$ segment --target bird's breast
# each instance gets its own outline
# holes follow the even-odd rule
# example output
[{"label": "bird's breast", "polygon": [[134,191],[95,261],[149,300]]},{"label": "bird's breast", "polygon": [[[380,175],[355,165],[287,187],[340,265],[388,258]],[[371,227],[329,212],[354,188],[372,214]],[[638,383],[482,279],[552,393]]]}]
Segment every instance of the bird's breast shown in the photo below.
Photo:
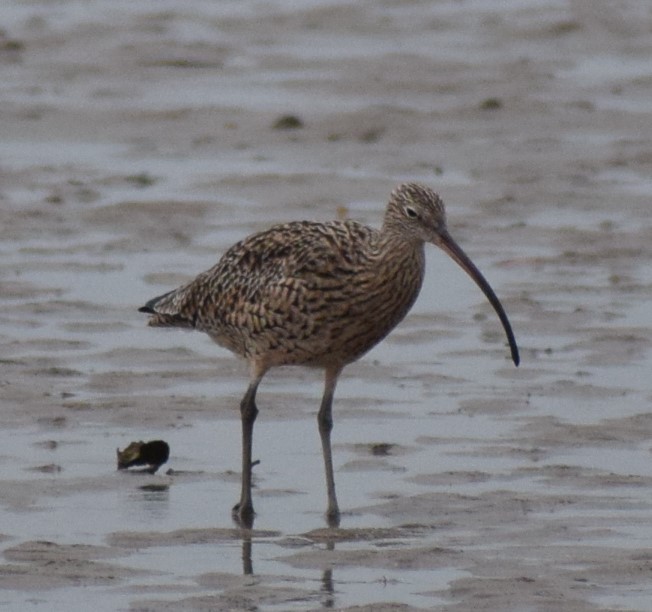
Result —
[{"label": "bird's breast", "polygon": [[313,360],[318,364],[331,361],[344,364],[354,361],[381,341],[407,314],[417,298],[422,284],[424,272],[423,251],[416,249],[384,258],[379,256],[349,275],[338,275],[338,282],[316,283],[303,295],[308,305],[310,337],[304,340],[314,350]]}]

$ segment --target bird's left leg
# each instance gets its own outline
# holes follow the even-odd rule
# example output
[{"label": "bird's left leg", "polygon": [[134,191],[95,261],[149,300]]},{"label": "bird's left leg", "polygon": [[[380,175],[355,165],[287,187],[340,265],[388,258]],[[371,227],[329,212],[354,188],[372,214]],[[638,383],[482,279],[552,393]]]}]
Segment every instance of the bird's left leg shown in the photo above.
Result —
[{"label": "bird's left leg", "polygon": [[252,361],[251,366],[250,383],[240,405],[242,428],[242,473],[241,477],[242,483],[240,502],[234,506],[233,511],[234,518],[244,526],[250,528],[253,524],[254,511],[251,492],[252,482],[252,463],[253,429],[258,410],[255,403],[255,398],[258,386],[267,369]]}]

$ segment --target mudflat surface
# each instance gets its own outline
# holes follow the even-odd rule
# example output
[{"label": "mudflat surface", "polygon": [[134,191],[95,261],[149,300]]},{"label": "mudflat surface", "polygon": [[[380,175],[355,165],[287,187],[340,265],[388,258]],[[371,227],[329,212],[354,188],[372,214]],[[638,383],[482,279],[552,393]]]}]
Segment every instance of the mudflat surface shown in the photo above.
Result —
[{"label": "mudflat surface", "polygon": [[[643,1],[524,1],[252,2],[64,2],[8,0],[2,3],[0,43],[0,607],[9,610],[303,610],[328,608],[390,610],[652,610],[651,244],[652,9]],[[410,316],[384,343],[344,372],[336,399],[333,441],[342,520],[340,529],[326,528],[324,484],[315,416],[321,393],[320,373],[287,368],[269,374],[260,390],[255,439],[255,530],[241,530],[229,517],[239,489],[239,399],[246,385],[246,366],[200,335],[149,329],[136,307],[212,265],[230,243],[278,221],[348,216],[378,226],[390,189],[408,179],[436,188],[447,202],[450,230],[487,276],[510,315],[523,356],[520,368],[511,366],[498,320],[475,286],[443,254],[430,247],[425,287]],[[115,448],[158,437],[170,442],[171,460],[154,476],[115,471]]]}]

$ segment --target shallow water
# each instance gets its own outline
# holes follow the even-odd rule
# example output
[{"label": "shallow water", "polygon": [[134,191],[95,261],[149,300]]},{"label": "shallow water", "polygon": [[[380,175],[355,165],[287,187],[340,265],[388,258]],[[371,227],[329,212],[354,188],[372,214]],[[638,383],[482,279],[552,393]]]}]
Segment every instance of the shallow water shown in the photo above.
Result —
[{"label": "shallow water", "polygon": [[[98,610],[252,609],[295,610],[398,604],[421,609],[556,610],[649,609],[651,559],[650,372],[650,159],[645,131],[652,111],[649,72],[650,14],[627,3],[587,2],[405,2],[352,7],[321,0],[296,7],[294,3],[199,2],[180,10],[177,3],[107,5],[100,3],[5,2],[1,42],[0,267],[1,540],[0,604],[6,609],[68,610],[86,604]],[[326,530],[323,469],[315,416],[322,390],[321,373],[289,368],[270,373],[261,386],[255,436],[255,531],[243,533],[229,517],[239,489],[240,429],[237,406],[246,385],[246,367],[201,335],[148,329],[136,307],[206,268],[233,242],[272,223],[298,218],[329,219],[341,214],[378,226],[389,190],[404,179],[428,182],[445,196],[451,232],[488,277],[510,315],[521,350],[522,367],[513,369],[495,313],[463,272],[432,247],[423,292],[409,317],[387,340],[345,371],[337,390],[333,442],[342,526]],[[171,459],[155,476],[115,472],[115,450],[136,439],[168,440]],[[274,120],[285,114],[299,115],[304,127],[292,131],[273,130]]]}]

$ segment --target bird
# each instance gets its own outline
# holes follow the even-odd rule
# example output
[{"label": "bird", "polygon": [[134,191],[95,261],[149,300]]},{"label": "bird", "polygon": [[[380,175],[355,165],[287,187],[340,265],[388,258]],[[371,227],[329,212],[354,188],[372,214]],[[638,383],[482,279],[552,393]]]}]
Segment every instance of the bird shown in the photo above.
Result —
[{"label": "bird", "polygon": [[391,192],[380,230],[349,219],[323,222],[295,221],[276,225],[241,240],[226,251],[217,264],[180,287],[148,301],[139,311],[149,315],[148,326],[183,328],[203,332],[219,345],[249,362],[249,383],[239,405],[242,429],[242,464],[240,501],[232,508],[233,519],[245,526],[252,526],[255,514],[252,498],[252,452],[254,423],[258,414],[256,395],[261,380],[271,368],[290,364],[324,370],[324,389],[317,417],[326,478],[327,504],[326,515],[329,525],[339,525],[340,513],[335,487],[331,447],[332,409],[336,385],[344,367],[357,360],[387,336],[408,313],[419,293],[425,276],[425,243],[430,243],[442,249],[475,281],[495,310],[504,329],[514,365],[519,366],[519,351],[512,328],[503,306],[482,273],[449,234],[444,203],[434,189],[419,183],[402,183]]}]

